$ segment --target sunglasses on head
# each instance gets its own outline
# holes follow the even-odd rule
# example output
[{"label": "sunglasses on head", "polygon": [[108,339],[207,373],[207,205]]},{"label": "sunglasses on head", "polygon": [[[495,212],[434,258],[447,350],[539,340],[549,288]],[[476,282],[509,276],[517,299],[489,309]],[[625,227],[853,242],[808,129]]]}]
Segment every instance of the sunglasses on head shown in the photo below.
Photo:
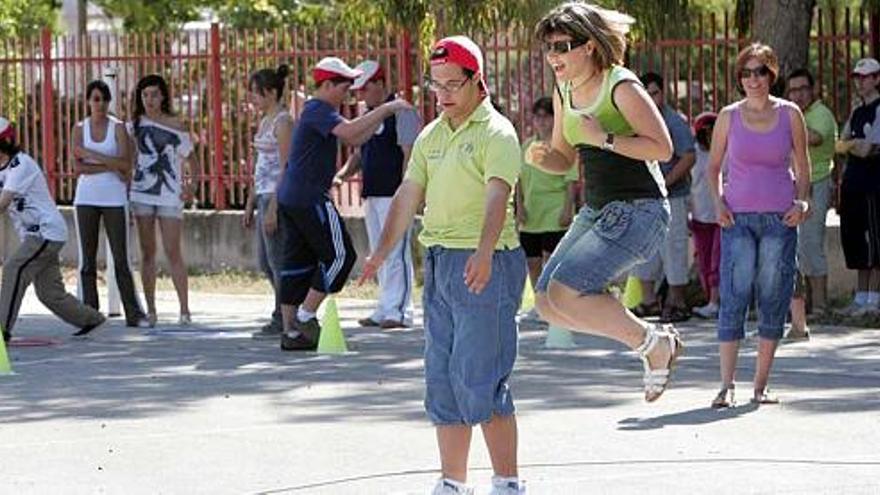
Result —
[{"label": "sunglasses on head", "polygon": [[762,65],[753,69],[745,68],[741,69],[739,75],[741,79],[748,79],[753,75],[759,77],[764,77],[768,76],[771,72],[769,68],[765,65]]},{"label": "sunglasses on head", "polygon": [[587,43],[587,40],[566,40],[564,41],[548,41],[544,42],[543,47],[546,52],[558,54],[564,54]]}]

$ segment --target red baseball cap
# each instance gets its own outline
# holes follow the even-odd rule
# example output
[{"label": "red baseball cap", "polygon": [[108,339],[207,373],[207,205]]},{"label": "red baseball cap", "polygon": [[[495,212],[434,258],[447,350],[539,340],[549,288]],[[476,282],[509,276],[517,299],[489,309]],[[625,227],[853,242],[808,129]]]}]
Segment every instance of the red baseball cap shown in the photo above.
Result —
[{"label": "red baseball cap", "polygon": [[352,68],[338,57],[324,57],[315,66],[312,71],[312,76],[317,86],[327,80],[337,78],[344,78],[349,79],[353,82],[362,72]]},{"label": "red baseball cap", "polygon": [[0,116],[0,140],[14,142],[16,137],[14,128],[12,124],[6,119]]},{"label": "red baseball cap", "polygon": [[484,78],[484,72],[483,55],[481,50],[477,44],[469,38],[465,36],[458,35],[444,38],[435,43],[432,49],[430,60],[431,65],[435,65],[447,63],[452,63],[479,74],[482,91],[486,92],[487,88]]},{"label": "red baseball cap", "polygon": [[717,118],[717,114],[713,112],[704,112],[695,117],[693,124],[694,132],[698,133],[704,129],[710,127],[714,126]]}]

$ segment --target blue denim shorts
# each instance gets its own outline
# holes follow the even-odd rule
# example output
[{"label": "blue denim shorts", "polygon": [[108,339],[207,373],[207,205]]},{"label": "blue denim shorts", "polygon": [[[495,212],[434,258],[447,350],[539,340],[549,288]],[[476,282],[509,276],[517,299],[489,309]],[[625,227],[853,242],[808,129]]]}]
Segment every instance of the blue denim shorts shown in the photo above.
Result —
[{"label": "blue denim shorts", "polygon": [[143,216],[178,219],[183,219],[184,213],[183,215],[184,206],[182,202],[176,206],[155,205],[151,204],[140,203],[132,201],[130,204],[130,210],[134,216]]},{"label": "blue denim shorts", "polygon": [[669,202],[664,199],[646,199],[630,201],[616,201],[609,203],[598,212],[586,205],[580,210],[569,229],[547,262],[537,284],[537,292],[546,292],[551,280],[559,282],[584,294],[600,294],[606,290],[607,285],[637,265],[646,262],[657,252],[664,241],[670,220]]},{"label": "blue denim shorts", "polygon": [[797,239],[797,229],[783,224],[781,213],[734,213],[734,225],[721,230],[720,303],[718,338],[722,343],[743,339],[745,323],[750,303],[755,297],[758,314],[758,332],[760,337],[776,340],[781,338],[795,283]]},{"label": "blue denim shorts", "polygon": [[489,421],[493,414],[504,416],[513,414],[515,410],[508,382],[517,354],[517,325],[515,319],[521,300],[526,274],[526,261],[522,249],[495,251],[490,281],[480,294],[470,293],[463,279],[466,262],[475,251],[432,246],[426,252],[423,300],[425,324],[425,374],[426,388],[425,407],[430,420],[436,425],[475,425]]}]

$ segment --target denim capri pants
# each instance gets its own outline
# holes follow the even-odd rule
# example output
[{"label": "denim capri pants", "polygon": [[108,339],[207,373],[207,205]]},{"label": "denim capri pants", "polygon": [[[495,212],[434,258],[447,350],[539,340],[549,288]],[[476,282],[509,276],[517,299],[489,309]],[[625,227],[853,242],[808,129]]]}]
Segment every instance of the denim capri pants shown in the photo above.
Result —
[{"label": "denim capri pants", "polygon": [[766,339],[777,340],[782,337],[784,326],[795,284],[797,240],[797,228],[784,225],[782,213],[733,213],[734,224],[721,230],[721,259],[719,293],[720,301],[718,339],[724,343],[742,339],[749,307],[754,297],[757,307],[759,336]]},{"label": "denim capri pants", "polygon": [[433,245],[427,249],[424,268],[425,278],[423,297],[425,320],[425,373],[426,387],[425,408],[430,420],[436,425],[474,425],[488,422],[493,415],[508,416],[516,412],[508,382],[517,354],[518,332],[515,317],[520,305],[526,276],[526,260],[522,248],[496,250],[493,256],[491,279],[479,294],[470,293],[463,276],[468,259],[475,251],[471,249],[452,249]]}]

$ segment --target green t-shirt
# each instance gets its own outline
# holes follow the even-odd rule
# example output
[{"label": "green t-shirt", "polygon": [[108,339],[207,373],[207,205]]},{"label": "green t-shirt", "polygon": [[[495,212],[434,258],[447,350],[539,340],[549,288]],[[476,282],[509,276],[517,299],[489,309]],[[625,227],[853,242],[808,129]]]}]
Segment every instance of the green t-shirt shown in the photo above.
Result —
[{"label": "green t-shirt", "polygon": [[[477,249],[484,224],[486,200],[486,185],[491,178],[498,178],[510,185],[512,190],[522,169],[519,141],[513,125],[492,107],[489,99],[485,98],[464,123],[454,130],[450,126],[446,117],[442,115],[426,126],[414,144],[405,179],[421,185],[425,191],[425,208],[422,231],[418,239],[425,246],[441,246],[454,249]],[[520,246],[516,232],[511,193],[507,207],[504,225],[495,249],[511,249]]]},{"label": "green t-shirt", "polygon": [[563,136],[568,143],[578,150],[583,168],[584,188],[584,198],[587,205],[595,209],[602,209],[608,202],[653,198],[666,197],[665,181],[657,161],[636,160],[614,152],[587,145],[583,133],[581,123],[584,116],[592,116],[598,121],[605,132],[620,136],[633,136],[633,129],[613,102],[614,90],[618,85],[629,81],[641,84],[636,76],[626,68],[615,65],[604,72],[601,88],[594,102],[586,108],[574,108],[571,99],[571,84],[567,82],[557,87],[563,108]]},{"label": "green t-shirt", "polygon": [[822,143],[817,146],[810,146],[808,151],[811,160],[812,182],[820,181],[830,176],[833,165],[834,147],[838,133],[838,126],[833,114],[821,101],[817,100],[809,106],[804,115],[807,128],[822,136]]},{"label": "green t-shirt", "polygon": [[[570,184],[577,181],[579,177],[578,167],[573,166],[566,175],[550,174],[528,163],[523,159],[523,165],[520,180],[520,185],[523,197],[523,203],[526,213],[526,223],[520,227],[520,231],[534,233],[565,231],[567,227],[559,225],[559,219],[569,192]],[[533,136],[522,146],[525,159],[525,152],[531,144],[537,141]]]}]

